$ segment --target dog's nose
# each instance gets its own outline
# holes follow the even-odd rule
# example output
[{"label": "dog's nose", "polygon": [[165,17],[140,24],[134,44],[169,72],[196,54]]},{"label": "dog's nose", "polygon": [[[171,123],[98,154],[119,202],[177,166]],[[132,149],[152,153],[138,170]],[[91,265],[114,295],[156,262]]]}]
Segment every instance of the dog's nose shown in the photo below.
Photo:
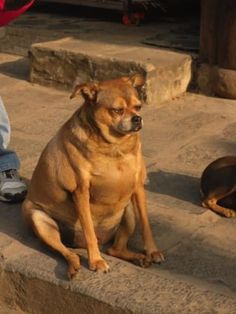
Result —
[{"label": "dog's nose", "polygon": [[140,125],[142,120],[142,117],[141,117],[137,115],[133,116],[131,120],[133,124],[138,125]]}]

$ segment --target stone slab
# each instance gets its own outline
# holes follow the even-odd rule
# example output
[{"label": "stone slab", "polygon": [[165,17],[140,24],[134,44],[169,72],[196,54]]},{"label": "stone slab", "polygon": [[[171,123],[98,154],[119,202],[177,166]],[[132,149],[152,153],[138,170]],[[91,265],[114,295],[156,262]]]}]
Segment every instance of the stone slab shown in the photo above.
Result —
[{"label": "stone slab", "polygon": [[189,84],[191,79],[191,64],[192,60],[189,55],[149,48],[137,45],[133,46],[113,44],[96,41],[89,41],[70,38],[65,38],[60,40],[37,44],[32,45],[30,52],[31,67],[30,78],[32,82],[63,89],[72,90],[73,85],[77,82],[98,81],[102,79],[110,79],[135,73],[143,74],[146,78],[146,86],[144,96],[147,103],[158,105],[183,93],[187,90]]},{"label": "stone slab", "polygon": [[158,105],[181,94],[186,91],[192,78],[192,55],[188,53],[173,51],[143,44],[147,38],[156,34],[171,34],[177,29],[186,24],[186,20],[178,21],[156,21],[144,24],[139,27],[125,26],[120,23],[80,17],[78,11],[78,16],[33,11],[29,11],[5,28],[3,33],[0,37],[0,51],[27,57],[30,52],[32,66],[30,72],[30,78],[32,82],[65,90],[71,90],[76,81],[107,79],[136,72],[144,74],[147,78],[145,97],[148,103]]},{"label": "stone slab", "polygon": [[197,73],[197,83],[201,92],[207,95],[218,96],[223,98],[236,99],[236,90],[235,86],[236,76],[236,70],[233,70],[221,68],[215,65],[212,66],[204,63],[199,66]]}]

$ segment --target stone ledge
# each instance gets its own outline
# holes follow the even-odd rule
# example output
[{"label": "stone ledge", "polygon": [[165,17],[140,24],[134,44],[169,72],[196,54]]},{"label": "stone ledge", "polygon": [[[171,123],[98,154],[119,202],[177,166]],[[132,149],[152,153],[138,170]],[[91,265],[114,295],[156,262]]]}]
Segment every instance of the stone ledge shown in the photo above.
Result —
[{"label": "stone ledge", "polygon": [[34,252],[21,255],[0,264],[0,272],[1,280],[0,284],[1,292],[0,301],[10,304],[12,308],[17,308],[26,313],[62,314],[67,313],[73,314],[80,313],[106,313],[110,314],[151,313],[205,313],[206,309],[210,311],[217,308],[220,313],[226,304],[228,313],[233,313],[236,305],[233,294],[226,288],[219,288],[215,285],[205,282],[189,280],[180,276],[173,276],[166,272],[157,271],[158,265],[155,271],[143,269],[122,261],[106,256],[111,268],[111,272],[107,274],[95,274],[83,266],[76,278],[70,282],[57,276],[60,267],[66,269],[66,265],[59,258],[55,261],[55,256],[49,257],[42,252]]},{"label": "stone ledge", "polygon": [[219,96],[219,97],[231,99],[236,99],[236,89],[235,85],[236,79],[236,70],[233,70],[221,68],[215,65],[212,66],[204,63],[200,65],[198,72],[198,85],[201,92],[207,95]]},{"label": "stone ledge", "polygon": [[32,45],[30,52],[31,65],[30,78],[31,82],[66,90],[71,90],[76,81],[84,82],[89,81],[110,79],[133,73],[140,73],[144,75],[147,81],[145,92],[145,97],[148,104],[153,104],[158,105],[183,93],[187,90],[191,77],[191,64],[192,60],[190,55],[158,49],[149,48],[141,46],[110,44],[102,42],[94,42],[69,38]]}]

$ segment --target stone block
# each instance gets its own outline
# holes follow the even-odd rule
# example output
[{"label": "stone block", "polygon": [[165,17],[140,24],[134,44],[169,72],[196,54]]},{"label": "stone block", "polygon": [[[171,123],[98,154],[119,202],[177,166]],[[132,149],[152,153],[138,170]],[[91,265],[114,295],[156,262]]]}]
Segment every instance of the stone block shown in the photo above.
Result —
[{"label": "stone block", "polygon": [[187,55],[154,48],[149,48],[141,46],[127,46],[115,44],[105,44],[98,42],[91,42],[69,38],[65,38],[60,40],[32,45],[30,52],[31,67],[30,74],[30,80],[32,82],[65,90],[72,90],[74,84],[79,82],[98,81],[125,76],[135,73],[140,73],[146,77],[146,86],[143,92],[143,96],[148,104],[153,104],[158,105],[181,94],[187,90],[191,77],[191,57]]}]

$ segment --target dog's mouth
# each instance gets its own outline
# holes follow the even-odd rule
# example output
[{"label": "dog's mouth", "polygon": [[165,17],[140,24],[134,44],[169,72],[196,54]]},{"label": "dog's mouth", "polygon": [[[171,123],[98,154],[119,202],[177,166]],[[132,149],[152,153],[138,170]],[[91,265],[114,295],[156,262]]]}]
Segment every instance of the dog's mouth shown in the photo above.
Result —
[{"label": "dog's mouth", "polygon": [[122,134],[127,134],[135,132],[138,132],[142,127],[142,123],[138,124],[132,124],[134,123],[125,124],[122,123],[118,124],[115,128],[116,131]]},{"label": "dog's mouth", "polygon": [[137,132],[142,129],[142,125],[137,125],[139,126],[134,126],[131,131],[132,132]]},{"label": "dog's mouth", "polygon": [[130,119],[126,119],[122,120],[115,126],[115,130],[120,133],[122,134],[126,134],[134,132],[137,132],[142,128],[143,124],[142,118],[139,116],[134,116]]}]

